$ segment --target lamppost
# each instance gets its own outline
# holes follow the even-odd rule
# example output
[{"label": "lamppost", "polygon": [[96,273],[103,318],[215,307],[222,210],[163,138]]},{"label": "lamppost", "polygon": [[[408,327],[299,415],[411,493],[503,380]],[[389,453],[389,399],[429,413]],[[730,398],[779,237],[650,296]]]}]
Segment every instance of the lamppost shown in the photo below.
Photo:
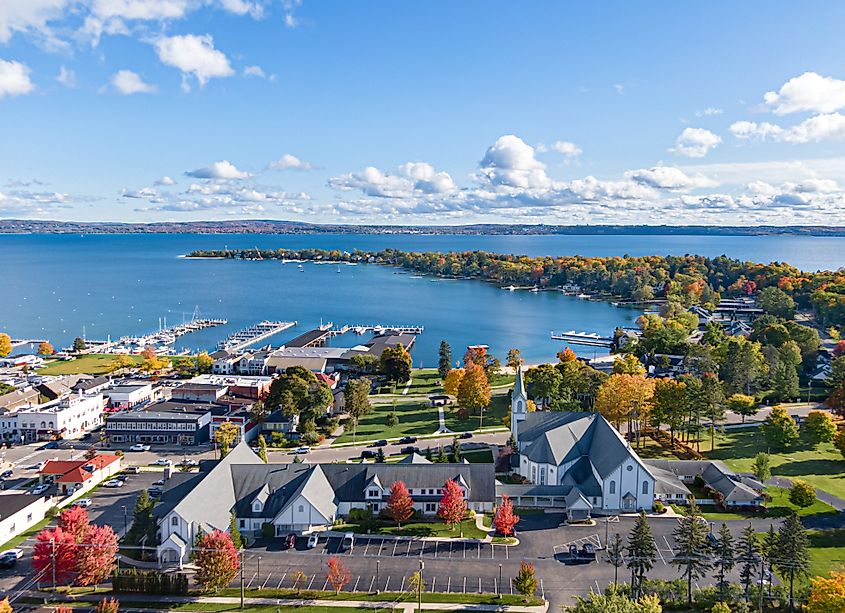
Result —
[{"label": "lamppost", "polygon": [[418,613],[421,613],[421,597],[423,585],[423,577],[424,563],[421,559],[419,562],[420,570],[419,570],[418,595]]},{"label": "lamppost", "polygon": [[125,537],[128,529],[127,509],[127,505],[122,505],[123,514],[124,518],[124,522],[123,537]]},{"label": "lamppost", "polygon": [[376,592],[379,593],[380,591],[380,582],[379,577],[380,565],[380,561],[381,560],[377,559],[376,566]]},{"label": "lamppost", "polygon": [[499,568],[499,579],[497,587],[497,593],[501,598],[502,592],[502,565],[500,562],[498,566]]},{"label": "lamppost", "polygon": [[260,581],[260,575],[261,577],[260,570],[260,565],[262,557],[260,556],[261,555],[257,556],[257,579],[259,583]]},{"label": "lamppost", "polygon": [[808,379],[808,390],[807,403],[809,404],[811,400],[811,396],[812,384],[813,383],[812,379]]}]

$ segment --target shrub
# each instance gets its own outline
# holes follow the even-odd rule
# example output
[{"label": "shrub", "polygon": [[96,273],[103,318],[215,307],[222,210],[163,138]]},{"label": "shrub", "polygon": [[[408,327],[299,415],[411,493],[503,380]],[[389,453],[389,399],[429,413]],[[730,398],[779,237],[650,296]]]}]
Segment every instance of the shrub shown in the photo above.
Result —
[{"label": "shrub", "polygon": [[655,513],[664,513],[666,510],[665,505],[660,500],[656,500],[653,505],[653,509]]},{"label": "shrub", "polygon": [[275,534],[275,527],[272,523],[266,522],[261,525],[261,530],[263,538],[268,539],[268,540],[274,538]]},{"label": "shrub", "polygon": [[387,415],[386,420],[386,425],[390,427],[396,426],[399,422],[399,418],[396,412],[393,411]]},{"label": "shrub", "polygon": [[801,507],[810,507],[816,500],[816,496],[815,489],[809,484],[801,480],[795,479],[789,493],[789,499],[792,504]]},{"label": "shrub", "polygon": [[132,569],[122,569],[114,573],[112,583],[114,592],[133,593],[143,593],[167,595],[186,595],[188,591],[188,582],[187,575],[180,573],[174,574]]}]

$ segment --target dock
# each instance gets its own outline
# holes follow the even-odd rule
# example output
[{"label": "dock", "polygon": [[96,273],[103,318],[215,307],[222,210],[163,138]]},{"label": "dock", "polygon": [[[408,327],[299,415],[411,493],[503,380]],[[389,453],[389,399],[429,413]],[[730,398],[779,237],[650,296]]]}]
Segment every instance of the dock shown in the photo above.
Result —
[{"label": "dock", "polygon": [[297,325],[297,322],[271,321],[265,320],[254,325],[235,332],[225,339],[221,341],[217,344],[218,349],[233,352],[239,351],[249,346],[264,340],[280,332]]},{"label": "dock", "polygon": [[283,344],[283,348],[304,348],[321,347],[326,345],[328,339],[338,334],[333,334],[333,323],[328,323],[302,334]]},{"label": "dock", "polygon": [[562,341],[572,344],[607,348],[613,348],[613,339],[608,337],[603,337],[596,333],[576,332],[574,330],[557,334],[551,332],[551,340]]},{"label": "dock", "polygon": [[370,332],[377,334],[394,333],[418,335],[424,333],[424,326],[384,325],[386,324],[376,324],[372,325],[350,325],[345,327],[346,331],[352,331],[360,335]]},{"label": "dock", "polygon": [[44,339],[11,339],[11,346],[13,349],[19,347],[36,344],[40,344],[44,342],[49,342]]}]

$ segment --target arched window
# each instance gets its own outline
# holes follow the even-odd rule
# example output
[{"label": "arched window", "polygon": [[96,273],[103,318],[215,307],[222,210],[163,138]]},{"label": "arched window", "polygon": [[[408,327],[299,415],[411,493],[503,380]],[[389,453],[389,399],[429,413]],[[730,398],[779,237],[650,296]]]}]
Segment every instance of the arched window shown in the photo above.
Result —
[{"label": "arched window", "polygon": [[517,400],[516,405],[516,412],[522,412],[523,410],[523,403],[521,400]]},{"label": "arched window", "polygon": [[299,505],[298,511],[299,513],[303,513],[304,511],[304,505]]},{"label": "arched window", "polygon": [[648,488],[649,490],[648,481],[643,481],[642,484],[642,494],[648,494]]},{"label": "arched window", "polygon": [[609,486],[609,493],[611,494],[615,494],[616,486],[615,481],[613,480],[611,480]]}]

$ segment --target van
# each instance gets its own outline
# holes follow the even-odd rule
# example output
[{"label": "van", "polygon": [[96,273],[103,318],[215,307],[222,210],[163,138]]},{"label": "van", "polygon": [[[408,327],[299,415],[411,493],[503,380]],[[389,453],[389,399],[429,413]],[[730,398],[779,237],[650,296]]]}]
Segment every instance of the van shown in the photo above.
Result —
[{"label": "van", "polygon": [[135,465],[131,465],[126,467],[125,466],[124,472],[130,474],[137,474],[141,472],[141,468],[139,466]]},{"label": "van", "polygon": [[347,550],[351,553],[353,549],[354,545],[354,538],[353,533],[347,532],[344,536],[341,542],[340,550],[343,551],[347,551]]}]

